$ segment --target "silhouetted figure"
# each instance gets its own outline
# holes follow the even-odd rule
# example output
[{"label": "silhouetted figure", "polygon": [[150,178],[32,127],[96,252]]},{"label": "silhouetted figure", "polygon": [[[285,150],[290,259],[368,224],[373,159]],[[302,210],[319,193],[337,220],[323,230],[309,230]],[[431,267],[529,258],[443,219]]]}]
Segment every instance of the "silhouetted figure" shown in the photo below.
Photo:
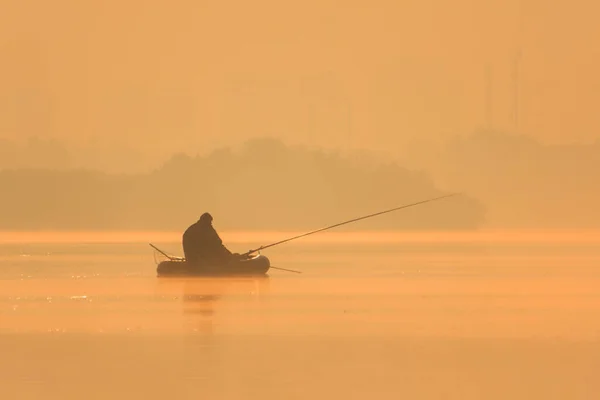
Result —
[{"label": "silhouetted figure", "polygon": [[227,262],[237,255],[230,252],[222,243],[221,239],[212,225],[213,217],[208,213],[204,213],[197,222],[190,226],[183,234],[183,250],[187,262],[199,265],[219,265]]}]

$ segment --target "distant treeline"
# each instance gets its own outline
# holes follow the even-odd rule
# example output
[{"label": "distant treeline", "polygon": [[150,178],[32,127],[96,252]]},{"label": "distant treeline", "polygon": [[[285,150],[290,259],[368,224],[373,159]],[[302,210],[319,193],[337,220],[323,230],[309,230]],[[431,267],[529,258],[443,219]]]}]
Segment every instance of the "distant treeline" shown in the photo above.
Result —
[{"label": "distant treeline", "polygon": [[[426,174],[406,169],[398,165],[359,158],[344,158],[334,153],[287,146],[276,140],[262,139],[247,142],[239,149],[223,148],[204,156],[175,155],[156,171],[147,174],[115,175],[85,170],[18,169],[0,171],[0,230],[56,229],[184,229],[206,211],[212,212],[218,229],[312,229],[358,216],[443,194]],[[484,206],[467,194],[419,206],[354,224],[350,229],[458,229],[479,227],[484,221]]]},{"label": "distant treeline", "polygon": [[410,149],[404,156],[403,165],[428,171],[435,179],[436,184],[456,190],[465,190],[486,205],[486,226],[520,228],[600,228],[600,140],[586,144],[544,144],[529,136],[495,131],[479,131],[472,134],[454,138],[441,143],[423,143]]}]

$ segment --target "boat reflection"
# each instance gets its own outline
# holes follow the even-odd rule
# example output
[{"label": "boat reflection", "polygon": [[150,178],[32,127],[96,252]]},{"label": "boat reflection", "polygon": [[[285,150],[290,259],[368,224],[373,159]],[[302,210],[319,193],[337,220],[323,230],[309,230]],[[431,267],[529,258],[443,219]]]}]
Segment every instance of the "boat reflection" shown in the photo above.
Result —
[{"label": "boat reflection", "polygon": [[167,297],[181,301],[181,309],[183,320],[183,331],[190,333],[208,335],[216,334],[217,320],[219,308],[222,314],[233,314],[250,305],[256,306],[264,296],[269,293],[270,285],[270,278],[266,275],[258,277],[202,277],[180,278],[159,278],[158,290],[161,297]]}]

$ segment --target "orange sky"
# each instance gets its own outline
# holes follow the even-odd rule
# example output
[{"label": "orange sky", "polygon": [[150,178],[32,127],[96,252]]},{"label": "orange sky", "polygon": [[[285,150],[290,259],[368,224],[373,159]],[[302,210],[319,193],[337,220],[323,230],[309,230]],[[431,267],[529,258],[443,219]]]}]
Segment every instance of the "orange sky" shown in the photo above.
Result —
[{"label": "orange sky", "polygon": [[[81,140],[96,137],[153,151],[205,149],[259,135],[275,135],[285,139],[331,146],[349,145],[390,150],[417,136],[440,136],[466,133],[485,124],[485,65],[490,62],[493,81],[493,122],[498,128],[512,129],[512,69],[518,45],[518,0],[486,2],[471,0],[441,1],[308,1],[292,3],[269,0],[249,2],[215,1],[105,1],[101,2],[4,0],[0,14],[0,86],[0,137],[12,138],[35,134]],[[600,101],[600,53],[593,42],[600,34],[595,18],[600,7],[596,2],[578,0],[549,2],[522,0],[520,130],[549,142],[587,141],[597,137],[600,117],[593,107]]]}]

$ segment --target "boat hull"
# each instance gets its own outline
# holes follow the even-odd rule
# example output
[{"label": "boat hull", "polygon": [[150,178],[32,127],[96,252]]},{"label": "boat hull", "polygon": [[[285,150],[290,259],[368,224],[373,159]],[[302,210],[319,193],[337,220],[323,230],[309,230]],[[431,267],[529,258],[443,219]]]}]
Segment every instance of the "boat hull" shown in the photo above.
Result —
[{"label": "boat hull", "polygon": [[270,261],[266,256],[260,255],[242,260],[235,260],[225,264],[216,266],[206,265],[199,266],[184,261],[170,260],[159,263],[157,267],[157,275],[160,276],[256,276],[265,275],[268,271],[270,267]]}]

